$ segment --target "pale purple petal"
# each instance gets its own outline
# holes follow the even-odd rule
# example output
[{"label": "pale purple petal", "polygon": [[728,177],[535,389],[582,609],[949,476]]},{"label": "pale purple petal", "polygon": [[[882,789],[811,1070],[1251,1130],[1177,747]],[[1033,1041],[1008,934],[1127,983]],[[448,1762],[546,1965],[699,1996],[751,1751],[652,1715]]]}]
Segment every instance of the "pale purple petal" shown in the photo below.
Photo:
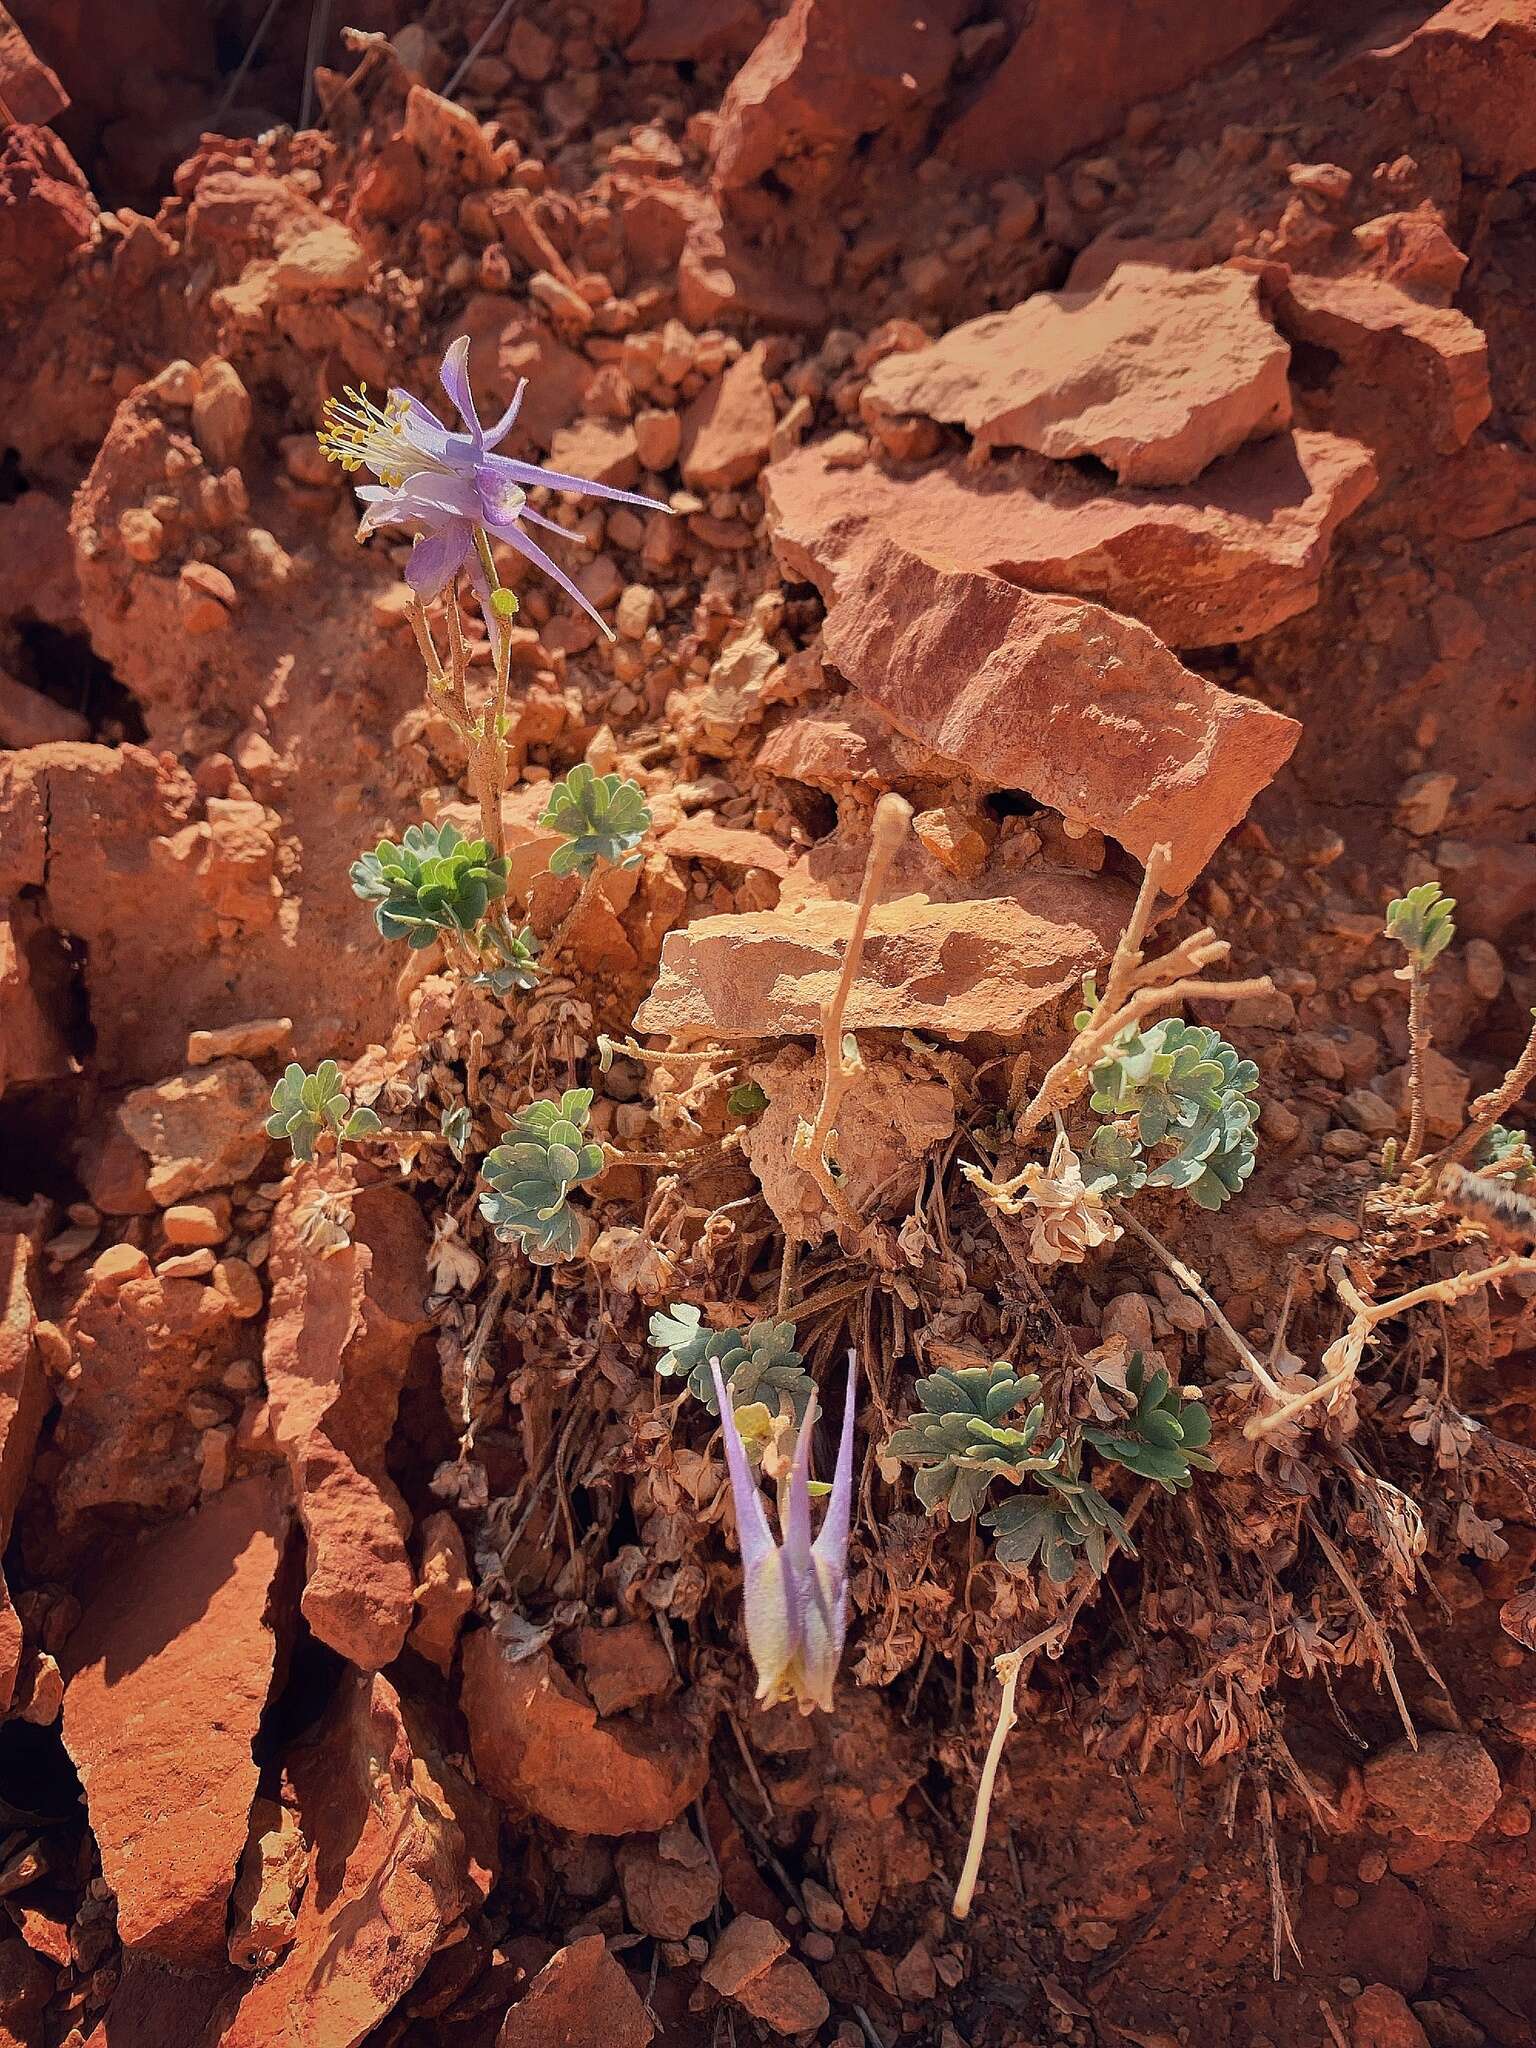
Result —
[{"label": "pale purple petal", "polygon": [[718,1362],[711,1359],[711,1370],[719,1403],[728,1470],[736,1513],[739,1540],[744,1563],[750,1568],[776,1550],[760,1492],[754,1480],[736,1422],[728,1388],[722,1376]]},{"label": "pale purple petal", "polygon": [[440,368],[440,381],[451,402],[460,414],[477,453],[483,446],[483,432],[475,409],[468,371],[470,339],[466,335],[456,338],[445,353]]},{"label": "pale purple petal", "polygon": [[513,426],[518,416],[528,382],[527,378],[521,378],[518,383],[511,402],[502,415],[484,435],[483,444],[487,451],[495,449]]},{"label": "pale purple petal", "polygon": [[857,1382],[856,1354],[850,1349],[847,1387],[840,1439],[832,1486],[821,1528],[813,1548],[818,1561],[840,1573],[846,1581],[847,1559],[851,1522],[855,1417]]},{"label": "pale purple petal", "polygon": [[479,505],[479,516],[488,528],[514,520],[522,514],[526,501],[526,491],[507,474],[504,466],[488,461],[477,464],[474,471],[474,479]]},{"label": "pale purple petal", "polygon": [[388,492],[389,511],[385,511],[385,499],[376,497],[372,504],[372,523],[417,523],[428,529],[447,519],[477,521],[480,515],[480,502],[471,477],[424,470],[408,478]]},{"label": "pale purple petal", "polygon": [[536,524],[578,545],[587,546],[591,545],[586,536],[577,531],[565,527],[530,507],[525,506],[517,515],[520,522]]},{"label": "pale purple petal", "polygon": [[422,401],[399,387],[393,387],[389,392],[390,401],[404,411],[406,439],[412,444],[434,454],[440,454],[454,437]]},{"label": "pale purple petal", "polygon": [[520,552],[562,587],[611,640],[615,637],[613,630],[575,584],[538,544],[522,531],[515,520],[489,528],[494,536]]},{"label": "pale purple petal", "polygon": [[811,1395],[799,1432],[789,1475],[787,1504],[784,1532],[784,1546],[791,1570],[797,1582],[802,1584],[811,1577],[812,1559],[810,1520],[809,1468],[811,1442],[817,1411],[816,1399]]},{"label": "pale purple petal", "polygon": [[463,565],[466,557],[474,554],[473,532],[468,522],[452,522],[435,533],[425,534],[415,542],[405,570],[406,582],[424,603],[438,595]]},{"label": "pale purple petal", "polygon": [[574,494],[594,496],[605,500],[624,503],[652,510],[667,511],[671,509],[664,503],[640,494],[620,489],[510,458],[494,457],[494,461],[505,464],[519,483],[527,489],[539,485]]}]

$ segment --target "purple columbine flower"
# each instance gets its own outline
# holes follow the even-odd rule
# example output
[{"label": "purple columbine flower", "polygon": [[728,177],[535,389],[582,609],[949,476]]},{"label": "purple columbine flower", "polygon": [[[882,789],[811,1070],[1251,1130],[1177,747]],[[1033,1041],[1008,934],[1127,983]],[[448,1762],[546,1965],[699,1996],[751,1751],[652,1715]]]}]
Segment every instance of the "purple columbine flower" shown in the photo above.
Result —
[{"label": "purple columbine flower", "polygon": [[527,506],[527,490],[537,485],[656,510],[670,509],[651,498],[495,454],[516,420],[528,380],[520,380],[509,407],[488,431],[481,426],[468,379],[469,337],[461,336],[448,347],[439,370],[442,385],[463,423],[463,431],[449,431],[422,402],[400,388],[391,389],[383,408],[360,386],[325,404],[325,427],[318,437],[324,454],[350,472],[366,467],[380,482],[357,487],[366,508],[359,529],[361,537],[386,524],[413,527],[419,535],[406,568],[406,580],[423,603],[439,594],[461,570],[467,571],[489,619],[492,596],[476,535],[488,534],[514,548],[558,583],[611,639],[612,629],[547,553],[523,529],[530,523],[564,535],[567,530]]},{"label": "purple columbine flower", "polygon": [[834,1683],[846,1635],[848,1588],[847,1557],[850,1528],[857,1360],[851,1350],[838,1458],[822,1526],[813,1544],[810,1533],[809,1456],[817,1405],[813,1395],[799,1433],[789,1478],[782,1547],[774,1543],[761,1494],[753,1477],[718,1363],[711,1364],[720,1411],[744,1568],[744,1608],[748,1644],[759,1679],[757,1698],[766,1705],[793,1699],[803,1713],[832,1709]]}]

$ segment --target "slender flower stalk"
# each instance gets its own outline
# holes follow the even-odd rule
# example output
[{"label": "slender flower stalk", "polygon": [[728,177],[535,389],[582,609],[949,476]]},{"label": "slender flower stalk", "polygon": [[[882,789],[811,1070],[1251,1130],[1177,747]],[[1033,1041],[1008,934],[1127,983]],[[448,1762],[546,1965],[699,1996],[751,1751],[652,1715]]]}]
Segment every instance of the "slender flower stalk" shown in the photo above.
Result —
[{"label": "slender flower stalk", "polygon": [[361,385],[327,402],[319,446],[349,473],[367,469],[378,481],[357,486],[365,505],[360,537],[388,524],[412,528],[418,536],[406,570],[406,580],[423,604],[442,593],[460,572],[467,574],[484,609],[493,644],[497,642],[494,564],[490,561],[490,537],[512,547],[557,583],[611,639],[612,630],[575,584],[526,530],[531,525],[565,535],[564,528],[527,505],[528,490],[538,486],[661,511],[670,508],[645,496],[503,456],[495,452],[516,422],[528,380],[521,379],[507,409],[489,429],[481,425],[468,376],[469,337],[459,336],[441,359],[440,381],[463,426],[458,432],[446,427],[424,403],[401,389],[391,389],[382,407]]},{"label": "slender flower stalk", "polygon": [[832,1709],[834,1684],[846,1634],[856,1379],[856,1356],[850,1350],[848,1381],[837,1461],[825,1515],[815,1542],[811,1540],[809,1458],[817,1404],[812,1395],[797,1441],[782,1512],[783,1544],[774,1543],[764,1504],[749,1463],[718,1362],[712,1362],[744,1569],[744,1610],[748,1644],[759,1679],[757,1699],[766,1705],[792,1699],[803,1713]]}]

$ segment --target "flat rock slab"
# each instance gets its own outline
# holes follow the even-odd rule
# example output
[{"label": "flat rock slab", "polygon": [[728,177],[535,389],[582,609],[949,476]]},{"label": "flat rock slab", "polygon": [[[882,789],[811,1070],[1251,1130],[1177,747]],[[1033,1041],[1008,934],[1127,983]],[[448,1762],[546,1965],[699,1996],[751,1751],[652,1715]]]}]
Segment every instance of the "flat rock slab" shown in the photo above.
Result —
[{"label": "flat rock slab", "polygon": [[963,425],[979,447],[1023,447],[1053,458],[1098,457],[1126,484],[1171,485],[1189,483],[1221,455],[1290,424],[1289,346],[1261,310],[1257,278],[1224,265],[1187,273],[1127,261],[1092,290],[1036,293],[1012,308],[963,323],[926,349],[884,357],[871,374],[868,397],[890,410]]},{"label": "flat rock slab", "polygon": [[[1016,1033],[1033,1012],[1055,1004],[1114,944],[1130,906],[1129,890],[1106,878],[1046,872],[1023,880],[1012,895],[967,902],[935,903],[919,895],[881,904],[873,912],[861,968],[843,1021],[849,1030],[922,1029],[952,1038],[981,1033]],[[636,1029],[688,1038],[744,1039],[816,1034],[823,1005],[835,988],[855,910],[850,903],[812,901],[796,909],[705,917],[667,935],[657,984],[636,1017]]]},{"label": "flat rock slab", "polygon": [[1106,489],[1076,471],[1027,454],[976,467],[959,458],[913,473],[893,474],[872,463],[853,473],[831,469],[817,443],[771,466],[764,478],[777,552],[793,572],[817,581],[853,550],[890,537],[939,569],[986,570],[1031,590],[1090,597],[1140,620],[1172,647],[1226,645],[1255,637],[1314,605],[1336,527],[1366,499],[1377,480],[1372,456],[1359,442],[1328,433],[1303,430],[1271,437],[1225,459],[1188,489],[1156,491]]},{"label": "flat rock slab", "polygon": [[[1301,728],[1251,699],[1220,690],[1187,669],[1148,626],[1085,599],[1028,593],[982,569],[962,567],[916,512],[924,494],[897,483],[841,479],[847,502],[840,510],[819,469],[785,462],[768,471],[779,558],[792,572],[815,582],[827,603],[823,656],[906,734],[965,768],[984,788],[1024,790],[1077,824],[1108,832],[1143,862],[1159,841],[1171,847],[1170,888],[1187,887],[1293,750]],[[796,494],[806,479],[812,504]],[[871,511],[868,492],[884,492]]]},{"label": "flat rock slab", "polygon": [[225,1957],[227,1900],[245,1842],[258,1773],[251,1749],[274,1675],[277,1642],[269,1609],[290,1517],[285,1477],[259,1476],[239,1482],[195,1512],[153,1532],[99,1587],[67,1647],[64,1743],[79,1772],[105,1875],[115,1894],[123,1944],[186,1968],[217,1966]]}]

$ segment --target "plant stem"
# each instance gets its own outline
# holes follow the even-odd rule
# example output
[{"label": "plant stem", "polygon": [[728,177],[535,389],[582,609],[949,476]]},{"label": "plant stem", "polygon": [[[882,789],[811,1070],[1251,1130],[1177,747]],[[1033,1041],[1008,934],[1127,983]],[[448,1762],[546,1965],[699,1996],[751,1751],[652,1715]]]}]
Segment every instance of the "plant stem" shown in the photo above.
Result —
[{"label": "plant stem", "polygon": [[1275,1401],[1282,1402],[1287,1398],[1285,1392],[1226,1316],[1194,1271],[1139,1222],[1125,1205],[1112,1202],[1111,1207],[1118,1220],[1161,1258],[1174,1278],[1198,1300],[1226,1337],[1240,1361],[1263,1390]]},{"label": "plant stem", "polygon": [[1519,1102],[1536,1078],[1536,1011],[1533,1011],[1532,1029],[1517,1061],[1508,1071],[1498,1089],[1479,1097],[1472,1105],[1471,1120],[1460,1136],[1438,1156],[1442,1165],[1457,1163],[1464,1159],[1502,1118],[1505,1113]]},{"label": "plant stem", "polygon": [[[1015,1139],[1022,1143],[1051,1115],[1080,1092],[1094,1064],[1117,1036],[1158,1009],[1175,1006],[1193,995],[1212,1000],[1229,1001],[1273,992],[1273,981],[1266,975],[1243,981],[1209,982],[1193,977],[1138,989],[1113,1013],[1103,1001],[1090,1021],[1046,1075],[1036,1093],[1015,1124]],[[1228,950],[1224,942],[1211,941],[1210,960],[1222,958]]]},{"label": "plant stem", "polygon": [[800,1122],[793,1144],[793,1158],[813,1180],[843,1225],[857,1235],[864,1224],[831,1170],[830,1159],[835,1157],[836,1119],[843,1096],[863,1066],[855,1051],[852,1058],[845,1056],[842,1039],[843,1016],[860,967],[870,919],[893,860],[911,822],[911,805],[893,792],[886,793],[875,808],[870,849],[854,919],[836,988],[822,1009],[821,1030],[824,1071],[822,1094],[814,1124]]},{"label": "plant stem", "polygon": [[[1103,1581],[1098,1577],[1087,1578],[1054,1622],[1016,1649],[996,1657],[993,1668],[1003,1685],[997,1720],[979,1781],[968,1846],[951,1909],[953,1917],[964,1920],[969,1914],[983,1854],[997,1775],[1006,1739],[1017,1721],[1016,1700],[1017,1687],[1023,1664],[1043,1649],[1053,1651],[1063,1642],[1090,1594],[1096,1592]],[[1152,1485],[1144,1485],[1130,1504],[1122,1521],[1128,1534],[1152,1494]]]},{"label": "plant stem", "polygon": [[1410,1127],[1403,1154],[1402,1164],[1405,1168],[1414,1162],[1422,1149],[1425,1129],[1426,1093],[1425,1065],[1430,1039],[1426,1007],[1426,974],[1416,956],[1410,959],[1409,1029],[1410,1047]]}]

